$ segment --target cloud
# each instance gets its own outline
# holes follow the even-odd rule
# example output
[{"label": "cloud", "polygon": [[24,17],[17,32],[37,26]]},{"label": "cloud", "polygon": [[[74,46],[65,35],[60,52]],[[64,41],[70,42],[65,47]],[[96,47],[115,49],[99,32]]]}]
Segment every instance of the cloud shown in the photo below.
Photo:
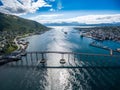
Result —
[{"label": "cloud", "polygon": [[57,4],[57,10],[61,10],[63,8],[61,0],[59,0]]},{"label": "cloud", "polygon": [[56,10],[52,8],[50,10],[51,12],[55,12]]},{"label": "cloud", "polygon": [[61,17],[65,15],[62,14],[51,14],[47,15],[37,15],[39,16],[29,18],[29,19],[34,20],[41,23],[53,23],[59,21],[57,20],[62,18]]},{"label": "cloud", "polygon": [[51,2],[55,2],[55,0],[48,0]]},{"label": "cloud", "polygon": [[56,2],[54,3],[56,6],[49,9],[49,11],[53,12],[61,10],[63,7],[61,0],[55,0],[57,1],[53,0],[47,0],[51,2]]},{"label": "cloud", "polygon": [[3,5],[1,6],[0,7],[0,12],[12,14],[19,14],[32,13],[38,10],[39,8],[44,7],[51,7],[51,5],[47,4],[48,3],[43,0],[3,0],[1,1]]},{"label": "cloud", "polygon": [[107,23],[120,22],[120,14],[114,14],[110,15],[92,15],[80,16],[68,19],[67,21],[69,22],[73,21],[74,22],[75,21],[79,23],[93,24]]},{"label": "cloud", "polygon": [[78,23],[93,24],[107,23],[111,23],[120,22],[120,14],[116,14],[102,15],[88,15],[80,16],[69,18],[65,18],[65,17],[70,15],[66,14],[51,14],[49,15],[39,15],[35,17],[31,17],[30,19],[37,21],[44,24],[53,23],[64,23],[62,22],[70,23],[77,22]]}]

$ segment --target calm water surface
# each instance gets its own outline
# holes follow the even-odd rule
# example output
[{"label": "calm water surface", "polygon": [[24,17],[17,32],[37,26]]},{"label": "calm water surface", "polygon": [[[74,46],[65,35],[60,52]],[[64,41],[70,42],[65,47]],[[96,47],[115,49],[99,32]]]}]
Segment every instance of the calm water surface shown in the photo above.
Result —
[{"label": "calm water surface", "polygon": [[[110,68],[106,69],[90,69],[92,68],[84,69],[86,68],[78,69],[54,69],[56,68],[50,69],[42,69],[34,67],[30,67],[18,66],[14,67],[7,65],[0,67],[0,90],[120,90],[120,70],[119,68],[115,69]],[[84,38],[86,37],[81,38],[79,34],[79,31],[75,30],[71,27],[52,27],[55,28],[41,35],[37,35],[31,36],[26,38],[30,43],[27,49],[27,51],[66,51],[75,52],[92,53],[105,54],[109,54],[109,51],[104,50],[102,49],[89,46],[89,45],[93,40],[89,38]],[[117,59],[119,60],[114,61],[108,60],[104,57],[99,60],[95,59],[93,63],[91,64],[90,61],[82,62],[79,61],[76,63],[81,64],[81,63],[85,64],[98,65],[99,63],[103,64],[112,65],[120,65],[120,61],[118,57]],[[54,54],[50,54],[52,55],[47,55],[48,59],[47,65],[60,65],[59,62],[60,55]],[[105,41],[107,42],[103,42],[103,44],[108,45],[112,48],[116,47],[120,47],[120,45],[117,43],[109,41]],[[92,60],[97,57],[90,57],[90,60]],[[22,63],[19,60],[18,64]],[[67,31],[67,34],[63,33]]]}]

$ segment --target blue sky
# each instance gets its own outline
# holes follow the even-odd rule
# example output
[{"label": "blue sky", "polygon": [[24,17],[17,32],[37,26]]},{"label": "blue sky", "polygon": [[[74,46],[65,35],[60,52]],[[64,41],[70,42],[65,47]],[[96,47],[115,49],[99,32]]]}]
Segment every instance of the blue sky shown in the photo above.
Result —
[{"label": "blue sky", "polygon": [[[60,3],[61,3],[63,8],[60,10],[64,11],[79,10],[120,10],[120,0],[55,0],[55,2],[50,2],[51,5],[52,3],[53,8],[56,9],[57,8],[57,4]],[[44,11],[45,10],[46,12],[47,9],[41,9]],[[50,0],[45,0],[48,1]]]},{"label": "blue sky", "polygon": [[66,22],[70,23],[74,22],[83,23],[103,23],[103,22],[107,23],[120,22],[120,0],[0,0],[0,12],[17,15],[24,18],[31,19],[44,24],[45,23],[59,23]]}]

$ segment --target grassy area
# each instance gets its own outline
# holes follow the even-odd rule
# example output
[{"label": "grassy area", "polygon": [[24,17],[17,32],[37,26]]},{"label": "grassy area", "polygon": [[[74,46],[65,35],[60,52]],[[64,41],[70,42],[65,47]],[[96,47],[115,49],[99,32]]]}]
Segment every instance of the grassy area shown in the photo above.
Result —
[{"label": "grassy area", "polygon": [[8,47],[5,52],[6,53],[10,53],[16,50],[17,50],[18,47],[13,45],[12,45],[8,46]]}]

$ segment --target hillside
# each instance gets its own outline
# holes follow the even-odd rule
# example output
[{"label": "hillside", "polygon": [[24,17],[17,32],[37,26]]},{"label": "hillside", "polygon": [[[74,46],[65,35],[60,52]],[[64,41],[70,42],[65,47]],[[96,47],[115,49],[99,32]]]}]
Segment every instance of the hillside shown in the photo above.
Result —
[{"label": "hillside", "polygon": [[42,30],[46,30],[48,28],[39,23],[34,21],[21,18],[17,16],[11,15],[0,13],[0,31],[5,31],[3,30],[12,31],[18,31],[22,32],[20,31],[24,32],[31,31],[31,32],[35,30],[40,30],[38,31]]},{"label": "hillside", "polygon": [[3,53],[9,53],[17,49],[17,47],[14,43],[14,39],[19,36],[23,37],[26,36],[33,34],[38,33],[38,34],[44,31],[48,30],[48,28],[39,23],[34,21],[21,18],[17,16],[11,15],[0,13],[0,54]]}]

